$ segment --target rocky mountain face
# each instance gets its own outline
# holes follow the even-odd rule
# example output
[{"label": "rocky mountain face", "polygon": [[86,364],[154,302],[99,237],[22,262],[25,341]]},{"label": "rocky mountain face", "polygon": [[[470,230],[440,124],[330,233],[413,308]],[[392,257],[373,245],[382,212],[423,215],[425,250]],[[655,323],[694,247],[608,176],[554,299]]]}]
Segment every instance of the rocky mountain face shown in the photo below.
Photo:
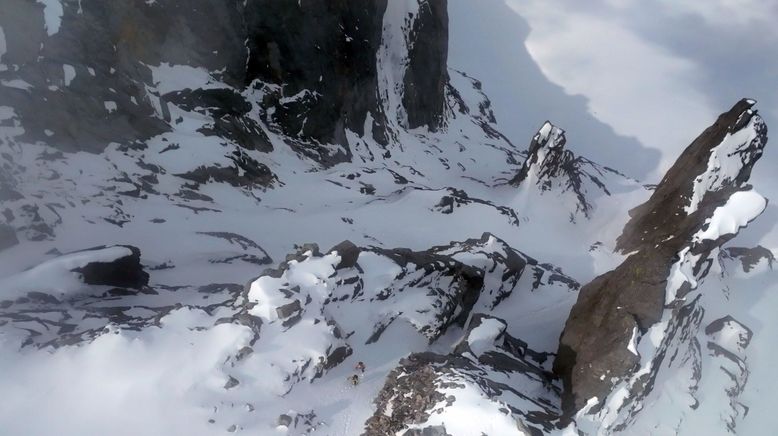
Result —
[{"label": "rocky mountain face", "polygon": [[[400,361],[400,365],[389,374],[385,386],[376,399],[376,412],[366,423],[364,435],[392,435],[396,434],[421,435],[448,435],[447,427],[455,433],[463,428],[472,433],[487,428],[496,433],[511,434],[540,434],[554,429],[552,423],[558,414],[558,389],[552,382],[553,376],[541,365],[546,356],[534,354],[524,342],[506,334],[506,321],[483,314],[478,314],[473,317],[462,340],[450,354],[442,355],[429,352],[414,354]],[[475,397],[484,399],[477,410],[472,410],[469,402]],[[488,425],[482,420],[497,420]]]},{"label": "rocky mountain face", "polygon": [[[344,146],[342,157],[333,157],[336,161],[350,159],[346,130],[371,137],[378,143],[386,145],[397,124],[412,128],[423,126],[434,130],[442,125],[445,106],[444,90],[447,84],[447,21],[445,1],[412,2],[405,5],[373,0],[356,4],[352,2],[300,2],[296,4],[270,1],[247,2],[245,27],[247,31],[246,85],[260,88],[264,94],[262,104],[269,122],[276,123],[285,135],[307,143],[335,143]],[[388,94],[394,94],[401,89],[401,102],[393,102],[397,107],[388,107]],[[406,65],[391,65],[392,58],[407,57]]]},{"label": "rocky mountain face", "polygon": [[[603,413],[639,413],[642,399],[651,392],[659,365],[666,357],[666,350],[679,335],[691,335],[699,326],[690,319],[697,316],[694,291],[709,272],[721,246],[764,210],[767,202],[747,184],[751,168],[761,155],[767,140],[765,124],[753,108],[754,101],[742,100],[721,116],[687,148],[662,180],[648,201],[630,212],[631,218],[617,242],[617,248],[631,254],[622,264],[583,287],[566,323],[554,367],[564,382],[563,409],[568,417],[587,406],[589,411]],[[611,403],[612,391],[622,384],[626,391]],[[615,422],[606,420],[603,427],[607,428]],[[707,329],[716,330],[713,323]]]},{"label": "rocky mountain face", "polygon": [[564,131],[547,121],[523,148],[500,134],[498,119],[480,81],[447,65],[450,29],[446,1],[152,1],[0,0],[0,291],[0,385],[10,404],[0,409],[0,427],[11,434],[213,434],[217,433],[379,435],[685,434],[705,427],[736,432],[752,416],[766,413],[749,380],[766,372],[758,353],[771,338],[763,333],[771,317],[752,309],[759,297],[735,290],[773,289],[774,249],[727,244],[766,204],[746,182],[766,143],[766,128],[751,99],[739,102],[689,146],[653,191],[568,149]]},{"label": "rocky mountain face", "polygon": [[[98,153],[109,143],[135,144],[170,129],[169,103],[180,98],[161,89],[151,90],[160,80],[149,66],[181,64],[214,72],[220,81],[239,89],[254,88],[261,94],[258,117],[287,137],[291,145],[321,161],[331,163],[350,159],[346,130],[364,135],[366,130],[377,142],[386,145],[393,126],[440,128],[444,118],[447,71],[447,18],[445,1],[426,1],[419,4],[391,5],[379,0],[356,4],[349,2],[198,1],[194,3],[174,1],[151,2],[144,6],[98,2],[28,2],[11,0],[0,23],[8,37],[4,61],[15,67],[1,72],[6,85],[0,91],[3,100],[14,107],[26,134],[24,139],[50,143],[65,151],[84,150]],[[189,102],[205,109],[219,100],[218,123],[250,137],[263,136],[261,129],[252,128],[256,119],[241,119],[240,106],[252,105],[237,95],[225,95],[223,91],[187,88],[194,93]],[[388,94],[398,94],[402,99],[393,107],[386,107]],[[400,65],[388,65],[399,57],[408,59]],[[324,144],[340,144],[337,150],[322,148]]]}]

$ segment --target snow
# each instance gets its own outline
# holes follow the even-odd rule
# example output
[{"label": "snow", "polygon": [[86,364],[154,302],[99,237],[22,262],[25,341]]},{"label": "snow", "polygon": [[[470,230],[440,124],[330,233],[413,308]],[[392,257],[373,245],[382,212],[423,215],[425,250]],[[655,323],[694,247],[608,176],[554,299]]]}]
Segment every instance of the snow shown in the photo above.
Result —
[{"label": "snow", "polygon": [[72,81],[76,76],[76,72],[73,66],[67,64],[63,64],[64,78],[64,80],[65,86],[69,86]]},{"label": "snow", "polygon": [[[480,436],[484,434],[497,435],[527,435],[531,434],[520,431],[517,426],[517,422],[508,415],[499,411],[501,404],[490,401],[483,392],[469,386],[464,389],[443,390],[444,394],[455,393],[456,399],[452,406],[444,408],[442,413],[436,413],[431,415],[423,425],[428,426],[443,425],[449,434],[456,436]],[[422,425],[410,425],[409,429],[422,428]]]},{"label": "snow", "polygon": [[467,338],[468,345],[475,356],[479,357],[485,352],[493,348],[498,337],[504,333],[506,326],[505,324],[496,319],[490,318],[482,321],[480,325],[473,329],[469,334]]},{"label": "snow", "polygon": [[212,78],[210,72],[204,68],[200,67],[194,67],[187,65],[177,65],[164,62],[157,66],[148,65],[152,73],[153,81],[160,96],[173,91],[199,88],[208,89],[227,87],[220,82]]},{"label": "snow", "polygon": [[0,62],[2,62],[2,58],[5,53],[7,52],[7,48],[5,36],[2,26],[0,26]]},{"label": "snow", "polygon": [[52,36],[59,32],[61,21],[63,14],[63,8],[60,0],[37,0],[37,2],[43,5],[43,11],[45,26],[48,36]]},{"label": "snow", "polygon": [[638,327],[634,327],[633,330],[631,338],[628,345],[628,350],[632,353],[636,355],[636,356],[639,355],[637,349],[638,331]]},{"label": "snow", "polygon": [[[650,194],[634,182],[612,175],[605,181],[613,195],[586,192],[597,206],[590,219],[570,220],[576,201],[555,186],[546,194],[503,184],[519,170],[525,148],[485,134],[478,124],[485,120],[477,111],[485,95],[466,77],[451,70],[451,78],[472,114],[460,117],[452,99],[447,128],[435,133],[401,129],[407,123],[402,106],[402,79],[407,63],[407,34],[419,7],[416,2],[388,2],[378,59],[380,93],[395,139],[386,147],[347,131],[354,161],[326,168],[295,154],[276,131],[262,124],[275,150],[268,153],[240,149],[228,139],[200,133],[214,118],[161,101],[162,95],[185,89],[232,89],[203,68],[164,62],[150,67],[153,85],[141,85],[160,116],[169,109],[172,130],[149,139],[138,149],[111,143],[103,154],[73,153],[61,160],[40,160],[46,144],[26,142],[13,108],[0,106],[0,151],[0,165],[25,198],[7,203],[15,212],[34,206],[41,220],[53,228],[54,235],[34,242],[27,237],[31,216],[18,217],[19,246],[0,252],[0,301],[34,291],[86,301],[85,305],[120,313],[137,324],[67,307],[35,314],[37,320],[0,322],[0,389],[11,399],[0,406],[0,426],[10,434],[216,434],[232,429],[259,434],[300,434],[307,429],[276,425],[279,413],[314,411],[319,428],[312,434],[359,435],[388,373],[409,353],[427,351],[447,354],[464,339],[476,360],[488,352],[500,352],[497,339],[508,333],[538,352],[554,352],[569,310],[577,296],[576,288],[555,280],[566,273],[583,284],[624,259],[610,252],[631,208]],[[702,286],[698,294],[711,294],[705,321],[730,311],[756,334],[748,347],[738,345],[743,332],[733,327],[699,341],[720,343],[748,362],[751,377],[739,399],[752,408],[739,427],[758,435],[772,416],[762,398],[776,387],[769,367],[777,358],[772,346],[775,274],[762,264],[750,275],[734,275],[698,283],[692,268],[698,259],[683,250],[668,282],[668,303],[676,302],[675,290],[685,281]],[[475,249],[435,251],[484,272],[484,291],[472,309],[506,320],[486,318],[465,337],[458,326],[446,326],[437,316],[450,301],[451,275],[430,273],[370,249],[360,252],[358,267],[336,271],[341,254],[302,252],[279,274],[262,273],[270,265],[256,261],[267,254],[275,264],[296,251],[294,244],[316,242],[324,250],[347,238],[360,246],[422,250],[481,235],[485,231],[495,234]],[[467,373],[443,379],[463,386],[444,390],[457,399],[451,406],[440,403],[425,425],[443,424],[454,435],[519,434],[517,420],[500,410],[508,405],[524,408],[532,401],[507,392],[494,399]],[[71,270],[96,259],[111,260],[129,253],[119,246],[50,258],[50,249],[65,251],[121,241],[140,246],[155,294],[89,300],[107,289],[85,286]],[[666,395],[652,398],[656,408],[639,419],[645,424],[667,412],[673,425],[683,413],[701,420],[729,412],[729,405],[717,400],[731,385],[717,368],[736,369],[718,356],[705,355],[704,413],[689,412],[689,369],[664,369],[658,381]],[[183,198],[188,182],[177,176],[203,165],[231,166],[230,154],[237,149],[269,167],[280,179],[273,188],[232,186],[212,181],[191,189],[214,200]],[[735,194],[696,237],[701,241],[737,231],[765,208],[766,201],[753,191]],[[635,328],[627,349],[641,358],[640,376],[646,374],[671,325],[666,317],[641,336]],[[528,376],[484,370],[490,378],[550,404],[558,403],[558,395]],[[49,345],[48,339],[60,337],[58,321],[92,333],[75,344]],[[520,277],[510,279],[496,256],[534,260]],[[46,1],[47,31],[56,33],[62,13],[60,2]],[[135,191],[138,181],[153,175],[159,181],[143,199],[114,193]],[[563,130],[544,122],[536,137],[555,147]],[[352,354],[331,369],[321,365],[338,347],[348,347]],[[250,88],[240,91],[253,105],[251,118],[262,119],[257,106],[262,91]],[[205,234],[229,231],[255,242],[246,246]],[[368,368],[357,387],[345,382],[360,359]],[[441,199],[454,197],[459,189],[469,198],[442,213]],[[606,399],[612,412],[625,402],[626,385]],[[731,152],[742,140],[737,133],[720,145],[716,156]],[[239,291],[206,293],[200,287],[217,284],[237,284]],[[719,299],[713,283],[733,287],[729,306]],[[707,172],[695,190],[714,189],[719,181]],[[76,77],[76,66],[62,65],[66,87]],[[18,78],[1,83],[29,91],[33,86]],[[368,342],[378,326],[387,325],[377,342]],[[731,161],[709,163],[728,174]],[[311,96],[305,91],[283,99],[283,103]],[[43,332],[27,346],[20,347],[32,332]],[[106,111],[119,111],[116,101],[105,101]],[[374,195],[360,192],[366,184],[376,189]],[[0,57],[6,48],[0,28]],[[372,128],[372,116],[367,115],[365,132]],[[245,318],[260,321],[256,326],[243,324]],[[376,158],[389,150],[392,159]],[[224,388],[233,377],[240,384]],[[603,415],[610,424],[620,417]]]},{"label": "snow", "polygon": [[10,80],[0,80],[0,85],[7,87],[19,89],[27,91],[34,87],[27,82],[21,79],[12,79]]},{"label": "snow", "polygon": [[383,17],[381,46],[379,48],[377,56],[377,63],[379,94],[384,103],[387,114],[387,121],[392,125],[407,126],[407,115],[402,104],[403,80],[407,68],[409,48],[407,44],[409,28],[418,12],[419,4],[415,1],[396,1],[388,3]]},{"label": "snow", "polygon": [[540,129],[534,139],[538,142],[550,148],[554,148],[558,147],[560,143],[560,139],[564,134],[564,130],[561,129],[546,121]]},{"label": "snow", "polygon": [[[15,352],[12,344],[0,337],[0,369],[6,374],[13,373],[15,377],[3,377],[0,382],[3,392],[16,398],[0,407],[0,419],[7,434],[43,435],[48,434],[109,434],[122,435],[183,433],[194,435],[206,435],[228,428],[230,416],[223,413],[216,415],[218,425],[209,425],[207,419],[214,415],[214,409],[206,406],[214,398],[221,397],[226,377],[219,369],[226,358],[244,345],[250,336],[247,328],[231,324],[213,325],[212,318],[202,310],[185,308],[173,312],[159,321],[161,326],[137,332],[115,328],[97,338],[87,346],[62,347],[58,352],[30,350]],[[18,419],[33,408],[43,414],[36,419]],[[32,391],[46,395],[29,395]]]},{"label": "snow", "polygon": [[19,297],[29,292],[40,292],[53,294],[58,296],[76,292],[86,287],[80,280],[79,274],[71,271],[80,268],[92,262],[111,262],[120,258],[132,255],[132,251],[126,247],[116,246],[93,250],[89,250],[65,255],[43,263],[16,275],[0,280],[0,298],[6,299]]},{"label": "snow", "polygon": [[695,242],[699,242],[703,240],[714,240],[723,235],[731,234],[735,234],[743,227],[760,215],[765,209],[767,205],[767,200],[758,193],[752,190],[750,191],[740,191],[731,195],[724,206],[719,207],[714,211],[713,215],[706,223],[706,228],[701,232],[695,235]]},{"label": "snow", "polygon": [[[695,178],[690,204],[685,207],[686,214],[690,214],[696,211],[706,192],[717,191],[732,181],[737,175],[742,167],[749,163],[740,152],[748,147],[752,147],[754,143],[760,140],[758,129],[765,124],[759,115],[753,114],[748,124],[734,133],[728,133],[719,145],[712,149],[707,165],[706,171]],[[752,113],[752,109],[747,109],[748,114]],[[751,156],[746,153],[746,157]]]}]

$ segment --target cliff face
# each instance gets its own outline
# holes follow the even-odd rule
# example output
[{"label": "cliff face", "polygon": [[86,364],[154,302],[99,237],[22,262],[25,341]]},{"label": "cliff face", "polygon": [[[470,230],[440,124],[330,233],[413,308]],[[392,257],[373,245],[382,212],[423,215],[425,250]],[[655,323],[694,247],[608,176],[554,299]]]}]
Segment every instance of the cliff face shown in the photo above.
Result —
[{"label": "cliff face", "polygon": [[286,135],[323,142],[346,144],[345,128],[364,135],[365,122],[368,112],[374,118],[368,127],[368,134],[375,132],[377,137],[385,141],[382,130],[385,116],[378,99],[376,56],[382,40],[382,24],[387,0],[372,0],[364,2],[337,1],[327,2],[314,1],[286,2],[260,0],[247,3],[245,24],[248,40],[249,55],[247,61],[246,85],[259,78],[265,86],[278,87],[263,104],[266,110],[272,109],[271,119],[278,123]]},{"label": "cliff face", "polygon": [[[657,352],[653,359],[638,352],[637,347],[652,329],[667,322],[668,326],[650,335],[658,347],[674,335],[683,322],[676,322],[685,296],[697,287],[709,270],[716,249],[736,235],[739,229],[762,212],[766,203],[762,197],[752,191],[747,183],[753,164],[760,158],[767,139],[765,124],[753,108],[753,100],[741,100],[693,141],[668,172],[648,201],[630,212],[631,217],[618,241],[618,248],[632,254],[617,268],[598,277],[582,288],[562,334],[554,369],[564,382],[563,411],[569,418],[596,396],[594,411],[604,406],[605,401],[616,385],[635,374],[648,363],[656,368],[665,356]],[[629,387],[630,397],[639,397],[651,390],[651,371],[646,371]]]},{"label": "cliff face", "polygon": [[408,128],[427,127],[434,130],[442,126],[444,119],[445,90],[448,83],[447,61],[448,41],[448,17],[446,0],[434,0],[421,3],[409,34],[408,66],[403,79],[404,91],[402,100],[408,116]]},{"label": "cliff face", "polygon": [[[168,65],[186,65],[214,75],[226,84],[240,88],[254,84],[263,97],[253,118],[289,137],[301,151],[327,165],[351,159],[346,130],[368,136],[385,145],[390,139],[392,126],[437,129],[444,124],[448,34],[445,0],[394,5],[387,11],[387,0],[317,2],[233,1],[196,0],[192,2],[164,0],[142,4],[131,2],[61,2],[61,11],[45,10],[44,4],[11,0],[0,21],[8,40],[4,61],[19,68],[0,72],[0,78],[17,86],[0,88],[0,98],[14,106],[26,130],[26,139],[54,142],[64,151],[102,151],[109,142],[136,143],[172,128],[165,97],[152,88],[162,80],[154,67]],[[397,77],[379,78],[379,65],[387,66],[394,63]],[[336,144],[342,147],[333,153],[317,150],[321,144]],[[390,101],[400,102],[400,107],[390,107]]]},{"label": "cliff face", "polygon": [[0,101],[15,108],[25,130],[25,140],[49,142],[64,151],[100,152],[111,142],[126,144],[138,143],[171,128],[157,116],[162,109],[157,101],[159,95],[149,89],[157,80],[149,67],[164,64],[181,64],[219,72],[225,82],[236,84],[243,80],[246,51],[238,2],[233,0],[160,1],[142,5],[137,2],[32,2],[20,0],[7,0],[3,5],[0,26],[4,31],[7,46],[2,60],[15,68],[0,71],[0,79],[15,86],[0,86]]},{"label": "cliff face", "polygon": [[254,86],[261,87],[264,96],[262,107],[271,123],[276,123],[285,135],[303,142],[341,145],[343,150],[323,159],[330,163],[351,159],[346,130],[371,137],[386,146],[397,128],[426,128],[433,131],[443,126],[446,99],[448,32],[447,4],[445,0],[388,3],[384,0],[372,0],[357,3],[348,1],[320,2],[313,1],[293,2],[259,1],[249,2],[246,11],[248,51],[246,85],[259,80]]}]

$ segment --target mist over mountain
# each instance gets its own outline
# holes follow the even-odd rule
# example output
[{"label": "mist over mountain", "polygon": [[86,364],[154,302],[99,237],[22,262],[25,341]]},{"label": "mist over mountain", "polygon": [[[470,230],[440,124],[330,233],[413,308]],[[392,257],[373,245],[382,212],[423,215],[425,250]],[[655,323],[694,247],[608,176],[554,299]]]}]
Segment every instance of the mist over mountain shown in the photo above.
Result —
[{"label": "mist over mountain", "polygon": [[12,435],[157,435],[188,434],[476,436],[484,435],[767,434],[771,432],[776,291],[774,224],[768,139],[770,116],[760,113],[759,95],[741,95],[722,105],[703,130],[660,151],[615,129],[593,114],[587,96],[572,96],[548,77],[528,48],[530,24],[505,1],[425,0],[395,1],[169,0],[110,2],[92,0],[0,0],[0,374],[0,433]]}]

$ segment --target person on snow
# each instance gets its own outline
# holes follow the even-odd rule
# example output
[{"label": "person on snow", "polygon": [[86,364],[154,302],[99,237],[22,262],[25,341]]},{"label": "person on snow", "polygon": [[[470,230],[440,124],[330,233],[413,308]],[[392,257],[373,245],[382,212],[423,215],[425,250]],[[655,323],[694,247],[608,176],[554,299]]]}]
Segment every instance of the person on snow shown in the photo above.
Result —
[{"label": "person on snow", "polygon": [[359,381],[359,377],[357,374],[353,374],[348,378],[349,380],[352,384],[354,386],[358,385]]},{"label": "person on snow", "polygon": [[354,368],[364,374],[365,370],[365,364],[361,361],[359,361]]}]

